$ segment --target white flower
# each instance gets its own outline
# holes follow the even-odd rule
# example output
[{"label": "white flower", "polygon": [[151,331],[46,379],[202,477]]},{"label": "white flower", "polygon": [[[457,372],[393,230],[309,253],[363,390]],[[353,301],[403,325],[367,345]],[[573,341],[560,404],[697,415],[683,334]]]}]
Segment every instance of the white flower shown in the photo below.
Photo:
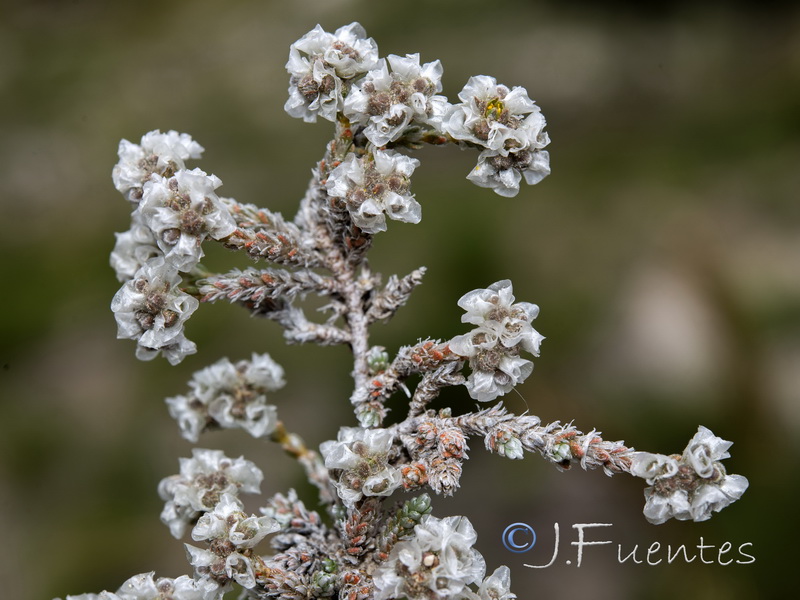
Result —
[{"label": "white flower", "polygon": [[211,540],[229,540],[236,548],[243,549],[253,548],[267,535],[276,531],[280,527],[273,519],[267,516],[257,517],[253,515],[247,517],[244,511],[244,505],[237,497],[230,494],[222,494],[219,501],[212,511],[204,513],[198,520],[192,531],[192,539],[196,541]]},{"label": "white flower", "polygon": [[330,173],[326,185],[329,196],[342,198],[355,224],[365,232],[373,234],[386,229],[386,214],[392,219],[410,223],[418,223],[421,219],[421,207],[409,192],[410,178],[419,161],[393,151],[376,150],[372,153],[358,158],[352,153]]},{"label": "white flower", "polygon": [[185,575],[175,578],[164,578],[154,579],[154,571],[133,576],[123,583],[116,593],[105,591],[98,594],[83,594],[76,596],[67,596],[67,600],[219,600],[222,595],[222,591],[218,584],[211,580],[196,581]]},{"label": "white flower", "polygon": [[319,24],[290,47],[290,53],[286,68],[290,75],[289,96],[284,108],[289,115],[314,123],[318,115],[330,121],[336,121],[336,115],[342,108],[345,83],[355,77],[372,69],[378,62],[378,47],[372,38],[365,39],[366,33],[361,25],[355,22],[337,30],[334,34],[326,33]]},{"label": "white flower", "polygon": [[201,433],[203,433],[209,425],[210,421],[207,408],[194,396],[177,395],[165,399],[170,416],[177,421],[182,437],[192,442],[197,442]]},{"label": "white flower", "polygon": [[713,473],[714,462],[731,457],[727,450],[732,446],[732,442],[724,440],[716,436],[707,428],[703,426],[699,426],[698,431],[690,441],[683,453],[683,460],[692,467],[699,476],[705,478],[711,477]]},{"label": "white flower", "polygon": [[142,223],[138,213],[133,212],[131,228],[127,231],[120,233],[115,233],[116,243],[110,257],[110,263],[115,272],[119,281],[124,283],[132,278],[140,268],[152,259],[162,255],[152,231]]},{"label": "white flower", "polygon": [[748,479],[740,475],[728,475],[719,461],[730,457],[728,450],[733,443],[716,436],[707,428],[701,426],[682,454],[669,456],[640,452],[633,453],[630,470],[632,475],[646,479],[650,486],[644,490],[646,501],[644,513],[649,522],[660,524],[672,517],[681,520],[703,521],[709,519],[713,512],[718,512],[740,498],[749,485]]},{"label": "white flower", "polygon": [[239,493],[258,493],[263,476],[262,472],[251,462],[242,458],[230,459],[220,451],[200,449],[194,449],[192,459],[180,459],[180,474],[165,478],[159,484],[159,495],[166,503],[160,519],[168,525],[173,536],[179,538],[183,535],[186,526],[202,512],[212,510],[223,495],[231,495]]},{"label": "white flower", "polygon": [[478,595],[481,600],[514,600],[517,596],[510,591],[510,569],[506,566],[500,566],[493,573],[482,582],[478,590]]},{"label": "white flower", "polygon": [[462,322],[478,325],[476,329],[452,339],[448,345],[455,354],[469,359],[471,373],[467,380],[466,387],[472,398],[481,401],[490,401],[507,392],[527,378],[533,370],[533,363],[518,356],[521,349],[538,357],[541,342],[544,338],[531,326],[531,321],[538,316],[538,306],[526,302],[514,303],[512,284],[508,279],[492,284],[489,288],[474,290],[461,297],[457,304],[467,312],[462,317]]},{"label": "white flower", "polygon": [[241,502],[237,497],[223,493],[213,510],[201,515],[192,531],[192,540],[211,542],[209,550],[205,551],[187,544],[186,547],[192,564],[201,576],[209,572],[212,578],[218,578],[222,573],[247,589],[255,587],[255,571],[252,560],[261,560],[250,551],[265,537],[281,528],[272,517],[264,516],[247,515]]},{"label": "white flower", "polygon": [[283,369],[266,354],[260,355],[254,353],[251,361],[241,361],[235,365],[226,357],[195,373],[189,384],[193,391],[187,396],[180,395],[166,399],[171,416],[178,422],[183,436],[190,441],[196,442],[203,431],[211,427],[242,428],[255,437],[263,437],[273,432],[277,424],[277,408],[267,403],[266,392],[276,390],[284,385]]},{"label": "white flower", "polygon": [[275,391],[281,388],[285,385],[284,374],[283,368],[271,358],[269,354],[259,354],[253,353],[250,361],[244,361],[245,365],[243,376],[246,382],[253,387],[262,389],[265,391]]},{"label": "white flower", "polygon": [[145,264],[115,295],[111,304],[118,326],[118,339],[132,339],[137,341],[137,357],[142,360],[150,360],[162,352],[172,365],[177,364],[187,355],[196,352],[196,345],[183,336],[183,325],[199,305],[198,300],[179,289],[181,278],[176,269],[158,256]]},{"label": "white flower", "polygon": [[519,185],[523,177],[530,186],[537,183],[550,174],[549,153],[543,150],[530,150],[524,149],[505,156],[489,149],[479,155],[478,163],[468,175],[467,179],[480,187],[489,188],[499,195],[505,197],[515,197],[519,191]]},{"label": "white flower", "polygon": [[699,487],[693,495],[690,512],[693,521],[701,521],[710,519],[712,512],[718,512],[740,498],[746,490],[749,484],[748,480],[740,475],[726,475],[716,484],[706,484]]},{"label": "white flower", "polygon": [[199,169],[179,171],[169,178],[154,178],[144,184],[142,199],[137,210],[143,223],[154,233],[157,243],[168,261],[181,271],[190,271],[203,255],[201,244],[207,237],[222,239],[233,233],[236,228],[235,220],[214,191],[221,183],[220,179]]},{"label": "white flower", "polygon": [[470,367],[473,371],[467,379],[466,386],[468,392],[472,398],[481,402],[487,402],[507,393],[517,385],[525,381],[533,370],[533,363],[518,356],[512,356],[492,350],[484,351],[479,350],[471,357]]},{"label": "white flower", "polygon": [[505,85],[498,85],[495,78],[481,75],[472,77],[458,95],[462,103],[452,106],[443,120],[442,126],[443,130],[457,140],[469,141],[504,156],[525,149],[541,149],[549,143],[549,139],[544,131],[545,120],[538,106],[529,98],[526,90],[521,87],[514,87],[511,91]]},{"label": "white flower", "polygon": [[415,527],[413,537],[395,544],[386,561],[378,566],[373,575],[373,579],[376,589],[375,600],[386,600],[405,597],[409,600],[461,598],[472,593],[468,585],[480,582],[485,574],[485,561],[478,551],[473,548],[477,535],[467,517],[448,517],[440,520],[427,514]]},{"label": "white flower", "polygon": [[505,86],[497,84],[494,78],[483,75],[472,77],[458,95],[462,102],[452,107],[443,119],[442,129],[456,140],[474,144],[486,149],[479,155],[478,163],[466,178],[479,186],[493,189],[500,196],[513,197],[518,193],[522,178],[530,185],[536,184],[550,173],[549,154],[542,149],[549,144],[549,137],[544,130],[545,120],[538,107],[528,96],[525,88],[515,87],[510,90]]},{"label": "white flower", "polygon": [[646,479],[648,483],[652,485],[658,479],[670,478],[676,475],[679,469],[679,464],[675,458],[663,455],[644,452],[637,452],[633,454],[630,471],[634,476]]},{"label": "white flower", "polygon": [[404,56],[390,55],[364,77],[350,92],[344,102],[344,113],[354,123],[365,126],[364,134],[370,142],[379,147],[399,139],[412,124],[427,125],[439,130],[442,118],[450,106],[445,97],[437,94],[442,90],[441,78],[443,70],[439,60],[420,65],[419,53]]},{"label": "white flower", "polygon": [[138,202],[141,198],[143,185],[154,175],[169,177],[179,170],[184,169],[186,160],[200,158],[204,149],[188,135],[172,131],[161,133],[158,129],[143,135],[139,146],[124,139],[120,142],[118,153],[120,159],[111,174],[115,187],[132,202]]},{"label": "white flower", "polygon": [[462,323],[474,324],[496,335],[499,342],[506,348],[518,346],[535,356],[539,355],[541,341],[545,338],[532,328],[531,323],[540,314],[538,305],[525,302],[515,303],[511,280],[502,280],[491,285],[486,289],[473,290],[462,296],[456,304],[467,312],[461,318]]},{"label": "white flower", "polygon": [[653,524],[661,524],[673,517],[679,520],[687,520],[691,518],[691,506],[687,491],[680,489],[676,490],[667,495],[656,493],[652,487],[645,488],[645,494],[646,502],[643,512],[648,521]]},{"label": "white flower", "polygon": [[336,441],[326,441],[319,446],[326,467],[331,470],[342,470],[335,484],[339,495],[346,504],[351,505],[365,496],[388,496],[402,484],[401,470],[388,464],[388,455],[394,440],[392,432],[386,429],[375,428],[369,429],[342,427]]},{"label": "white flower", "polygon": [[215,600],[221,597],[221,590],[218,584],[210,580],[196,581],[185,575],[174,579],[170,578],[154,579],[154,571],[134,576],[127,580],[117,591],[117,595],[123,600]]}]

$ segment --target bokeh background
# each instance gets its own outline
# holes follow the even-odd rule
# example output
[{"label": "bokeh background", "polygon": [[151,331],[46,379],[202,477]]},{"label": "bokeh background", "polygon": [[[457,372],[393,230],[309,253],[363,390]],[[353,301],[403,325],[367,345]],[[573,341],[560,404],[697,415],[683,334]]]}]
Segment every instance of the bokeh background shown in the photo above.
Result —
[{"label": "bokeh background", "polygon": [[[285,347],[278,327],[226,305],[202,306],[187,327],[201,351],[173,369],[164,361],[138,362],[130,341],[117,341],[109,303],[118,285],[107,262],[115,231],[127,230],[128,206],[110,183],[118,141],[158,128],[190,132],[207,150],[199,166],[224,180],[223,194],[291,215],[330,133],[329,123],[305,124],[284,114],[287,46],[319,22],[329,31],[358,19],[377,41],[382,54],[420,52],[423,61],[443,60],[445,93],[453,99],[471,74],[489,74],[510,85],[524,85],[548,118],[553,175],[507,200],[464,180],[477,156],[451,148],[423,149],[413,187],[425,213],[420,226],[395,224],[377,238],[370,262],[386,276],[428,265],[427,279],[394,321],[373,331],[373,341],[394,350],[421,337],[448,337],[465,331],[455,302],[464,292],[511,277],[517,298],[541,305],[537,327],[547,338],[533,376],[505,401],[510,408],[599,430],[642,450],[680,452],[700,423],[735,443],[727,467],[752,483],[743,499],[705,523],[672,522],[656,527],[643,520],[642,481],[574,470],[562,474],[533,455],[514,462],[488,455],[474,439],[459,495],[434,501],[436,515],[465,514],[475,523],[489,568],[508,563],[518,597],[665,598],[770,598],[790,590],[796,555],[800,379],[800,13],[795,3],[547,2],[457,0],[378,2],[354,0],[110,2],[29,0],[4,2],[0,10],[0,259],[2,266],[0,369],[0,575],[3,597],[30,600],[116,588],[130,575],[155,569],[160,577],[187,573],[183,548],[159,522],[158,480],[177,471],[177,458],[191,453],[166,411],[162,398],[182,392],[192,372],[226,355],[235,360],[266,350],[287,368],[288,385],[272,396],[284,421],[313,445],[334,437],[339,424],[351,425],[348,351],[342,348]],[[200,444],[252,459],[266,471],[265,495],[293,487],[314,503],[300,470],[276,448],[223,432],[205,436]],[[619,565],[615,552],[653,543],[698,545],[718,546],[750,544],[755,564],[719,566],[713,549],[690,564]],[[530,522],[541,539],[529,554],[511,555],[499,541],[506,524]],[[615,544],[586,550],[582,567],[575,567],[572,523],[613,523],[594,536]],[[560,524],[563,549],[554,567],[534,570],[523,565],[549,562],[554,522]],[[461,388],[438,401],[466,413],[473,404]],[[240,257],[209,248],[209,265],[244,266]]]}]

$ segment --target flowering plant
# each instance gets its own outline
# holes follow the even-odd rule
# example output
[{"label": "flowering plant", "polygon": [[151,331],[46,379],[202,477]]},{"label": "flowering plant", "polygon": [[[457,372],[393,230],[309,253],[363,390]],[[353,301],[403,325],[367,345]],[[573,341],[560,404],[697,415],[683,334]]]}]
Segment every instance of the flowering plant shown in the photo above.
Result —
[{"label": "flowering plant", "polygon": [[[284,425],[272,400],[285,382],[283,369],[266,353],[235,362],[225,358],[194,374],[186,394],[166,399],[185,439],[195,442],[209,429],[242,428],[253,437],[273,440],[298,461],[317,491],[323,515],[307,507],[293,490],[265,499],[259,515],[247,513],[239,494],[258,493],[264,474],[250,461],[201,448],[180,463],[180,473],[162,480],[158,490],[165,503],[161,518],[175,538],[192,537],[186,549],[192,573],[171,580],[146,573],[132,577],[116,591],[67,597],[88,600],[216,600],[238,585],[244,598],[447,599],[512,600],[509,568],[499,565],[487,576],[486,561],[474,547],[477,535],[466,516],[434,517],[429,492],[446,496],[457,492],[470,437],[482,437],[487,451],[515,460],[532,451],[559,467],[602,468],[606,474],[628,473],[647,480],[645,517],[655,524],[674,518],[704,520],[740,497],[748,486],[745,477],[727,474],[721,463],[731,444],[701,426],[681,456],[644,453],[558,422],[543,425],[535,415],[514,415],[500,403],[462,415],[429,407],[444,387],[461,386],[478,402],[493,402],[530,376],[544,337],[532,326],[540,308],[515,299],[509,279],[467,293],[457,302],[472,330],[448,340],[425,339],[399,349],[394,356],[368,341],[370,324],[390,319],[422,281],[424,268],[383,281],[365,259],[377,233],[387,230],[388,220],[419,223],[423,209],[410,190],[410,179],[419,161],[406,154],[425,145],[451,144],[480,151],[468,180],[508,198],[518,194],[522,180],[534,185],[550,173],[544,117],[523,87],[508,88],[487,76],[471,77],[452,105],[442,92],[440,61],[421,64],[419,55],[379,57],[377,45],[356,22],[328,34],[319,25],[292,45],[287,66],[291,81],[285,111],[307,122],[330,121],[336,127],[294,219],[216,194],[221,180],[184,164],[204,151],[188,134],[148,132],[137,145],[123,139],[112,180],[132,208],[131,229],[118,235],[111,262],[122,285],[112,301],[120,338],[135,340],[137,357],[148,361],[161,354],[173,365],[198,349],[185,335],[186,322],[200,304],[225,300],[281,325],[288,343],[346,344],[352,351],[354,387],[350,399],[357,421],[314,451]],[[210,239],[266,265],[212,274],[199,262]],[[301,301],[308,293],[327,299],[325,322],[309,320]],[[398,392],[408,395],[408,412],[389,423],[386,401]],[[274,553],[261,551],[268,536]],[[412,392],[407,385],[415,375],[420,378]]]}]

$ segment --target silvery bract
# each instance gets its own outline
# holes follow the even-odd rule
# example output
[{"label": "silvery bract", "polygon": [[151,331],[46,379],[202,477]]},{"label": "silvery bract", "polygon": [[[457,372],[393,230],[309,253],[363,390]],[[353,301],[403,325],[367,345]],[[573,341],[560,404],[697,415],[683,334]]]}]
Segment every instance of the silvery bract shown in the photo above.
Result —
[{"label": "silvery bract", "polygon": [[169,528],[174,537],[181,538],[188,524],[205,511],[211,511],[224,494],[235,495],[239,493],[259,493],[263,474],[253,463],[242,458],[230,459],[220,451],[195,448],[191,459],[180,459],[180,474],[164,478],[159,485],[159,494],[166,502],[160,518]]},{"label": "silvery bract", "polygon": [[183,436],[190,441],[197,442],[202,432],[214,428],[242,428],[254,437],[264,437],[273,432],[277,424],[277,408],[268,402],[266,394],[281,388],[284,384],[282,368],[267,354],[259,355],[254,353],[250,361],[241,361],[235,365],[225,358],[210,366],[195,373],[189,384],[191,391],[188,395],[175,396],[166,399],[171,416],[178,422]]}]

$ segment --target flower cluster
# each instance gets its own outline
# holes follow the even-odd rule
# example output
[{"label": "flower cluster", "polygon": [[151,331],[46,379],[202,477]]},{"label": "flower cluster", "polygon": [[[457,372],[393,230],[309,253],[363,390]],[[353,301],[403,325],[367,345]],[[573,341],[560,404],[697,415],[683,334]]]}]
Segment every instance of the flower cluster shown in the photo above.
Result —
[{"label": "flower cluster", "polygon": [[366,32],[360,24],[352,23],[338,29],[333,34],[326,32],[318,25],[290,47],[290,55],[286,67],[290,75],[289,97],[284,108],[289,115],[314,123],[318,116],[335,122],[337,113],[343,109],[344,95],[349,89],[350,80],[374,68],[378,61],[378,47],[371,38],[366,39]]},{"label": "flower cluster", "polygon": [[411,223],[418,223],[421,219],[421,207],[409,192],[410,178],[419,161],[390,150],[375,150],[373,154],[367,154],[359,158],[351,154],[331,172],[326,184],[328,194],[332,197],[342,198],[355,225],[366,233],[375,233],[386,230],[386,215],[395,220]]},{"label": "flower cluster", "polygon": [[216,582],[209,580],[197,580],[185,575],[175,578],[154,578],[154,571],[133,576],[121,585],[115,593],[105,591],[98,594],[84,594],[77,596],[67,596],[67,600],[218,600],[222,595],[222,591]]},{"label": "flower cluster", "polygon": [[352,89],[344,103],[344,113],[353,123],[364,127],[363,133],[372,144],[379,147],[398,140],[413,125],[426,126],[439,131],[442,118],[450,106],[445,97],[437,94],[442,90],[441,79],[444,70],[439,60],[421,65],[419,54],[409,54],[404,57],[391,55],[381,61],[377,68],[367,73],[361,82]]},{"label": "flower cluster", "polygon": [[[378,567],[373,575],[376,589],[375,600],[388,600],[396,598],[407,598],[411,600],[436,599],[481,600],[510,600],[516,596],[509,592],[510,575],[507,568],[500,569],[484,581],[485,560],[473,546],[477,539],[477,535],[472,525],[466,517],[457,516],[440,519],[427,514],[414,528],[413,537],[399,542],[394,546],[386,561]],[[480,585],[478,595],[470,588],[470,584]]]},{"label": "flower cluster", "polygon": [[212,428],[242,428],[254,437],[263,437],[271,434],[277,424],[277,408],[267,402],[267,393],[280,389],[284,384],[284,371],[268,354],[253,354],[252,359],[240,361],[234,365],[229,359],[223,358],[212,365],[196,372],[189,383],[190,394],[166,398],[170,414],[178,423],[183,437],[191,442],[197,442],[201,433]]},{"label": "flower cluster", "polygon": [[252,549],[268,535],[280,529],[279,523],[267,516],[247,515],[240,500],[231,494],[223,494],[212,511],[204,513],[198,520],[192,531],[192,539],[196,541],[207,541],[209,548],[205,549],[186,544],[187,552],[191,563],[201,581],[208,580],[224,584],[232,580],[248,590],[256,586],[256,573],[262,570],[263,561]]},{"label": "flower cluster", "polygon": [[213,510],[223,495],[235,495],[239,493],[259,493],[263,474],[253,463],[242,458],[232,459],[225,456],[221,451],[195,448],[191,459],[180,458],[180,473],[166,478],[160,482],[158,490],[162,499],[166,501],[160,518],[169,528],[172,535],[176,538],[182,537],[187,526],[204,512]]},{"label": "flower cluster", "polygon": [[521,87],[508,88],[498,84],[494,78],[482,75],[472,77],[458,95],[461,103],[453,106],[444,118],[442,128],[450,137],[463,142],[469,142],[484,149],[479,156],[478,163],[468,177],[474,184],[492,189],[501,196],[514,197],[519,191],[519,184],[523,176],[528,184],[536,184],[550,173],[548,152],[541,149],[549,144],[549,137],[544,130],[545,120],[538,106],[529,98],[526,90]]},{"label": "flower cluster", "polygon": [[352,505],[365,496],[389,496],[401,485],[401,474],[400,469],[389,464],[389,452],[392,448],[393,438],[391,431],[383,429],[341,428],[336,441],[328,441],[321,444],[320,449],[325,461],[325,468],[339,473],[336,486],[340,498],[348,505]]},{"label": "flower cluster", "polygon": [[118,324],[118,338],[137,340],[137,358],[150,360],[162,352],[173,365],[179,362],[187,355],[196,352],[196,346],[183,336],[183,323],[197,306],[197,301],[180,291],[181,272],[191,272],[203,255],[201,244],[208,237],[219,240],[231,235],[236,229],[236,222],[214,191],[222,184],[219,179],[198,169],[186,170],[184,161],[190,158],[199,158],[204,149],[186,133],[152,131],[143,136],[139,146],[123,139],[119,149],[119,161],[113,171],[113,180],[118,190],[132,202],[131,229],[118,235],[110,263],[123,285],[111,305]]},{"label": "flower cluster", "polygon": [[703,521],[709,519],[713,512],[718,512],[741,497],[750,482],[742,475],[728,475],[719,461],[731,457],[727,450],[733,444],[716,436],[706,427],[701,426],[682,454],[668,456],[643,452],[635,453],[631,466],[631,474],[645,479],[650,486],[645,489],[646,504],[644,510],[645,517],[652,523],[660,525],[672,517],[681,520]]},{"label": "flower cluster", "polygon": [[472,372],[465,384],[471,397],[479,401],[490,401],[506,393],[529,376],[533,369],[533,363],[519,356],[521,349],[538,357],[541,342],[544,338],[530,325],[539,313],[538,306],[526,302],[514,303],[512,284],[508,279],[492,284],[489,288],[474,290],[459,298],[458,305],[467,312],[460,320],[479,326],[468,333],[455,337],[449,343],[450,350],[460,356],[468,358]]},{"label": "flower cluster", "polygon": [[[481,149],[477,164],[467,178],[478,186],[490,188],[502,196],[511,197],[517,194],[523,177],[528,184],[536,184],[550,173],[549,154],[543,148],[549,144],[545,120],[537,106],[522,87],[509,88],[484,75],[471,77],[459,94],[460,103],[453,105],[441,94],[443,69],[439,60],[421,64],[419,54],[395,55],[379,58],[377,45],[356,22],[331,33],[324,31],[319,25],[291,46],[290,55],[286,68],[290,75],[289,97],[284,108],[292,116],[314,123],[318,115],[330,121],[344,119],[375,148],[397,143],[412,146],[424,140],[434,143],[452,142]],[[412,217],[398,219],[414,223],[419,221],[419,209],[409,210],[404,205],[404,213]],[[378,227],[367,218],[365,232],[374,233],[384,229],[382,216]],[[379,215],[382,211],[367,205],[367,215]],[[354,223],[360,227],[359,218],[354,216]]]},{"label": "flower cluster", "polygon": [[138,145],[124,139],[120,142],[118,153],[120,159],[112,172],[112,179],[115,186],[127,199],[135,204],[142,200],[144,183],[154,178],[168,177],[185,168],[185,161],[189,159],[199,159],[204,151],[203,147],[187,135],[172,130],[165,133],[155,130],[144,135]]},{"label": "flower cluster", "polygon": [[149,360],[162,353],[172,365],[180,362],[185,356],[196,352],[196,345],[184,336],[183,325],[200,304],[197,299],[180,290],[181,278],[176,269],[160,256],[151,259],[138,270],[132,279],[124,283],[112,300],[111,309],[115,313],[118,329],[117,338],[122,339],[132,339],[137,341],[136,357],[142,360]]}]

